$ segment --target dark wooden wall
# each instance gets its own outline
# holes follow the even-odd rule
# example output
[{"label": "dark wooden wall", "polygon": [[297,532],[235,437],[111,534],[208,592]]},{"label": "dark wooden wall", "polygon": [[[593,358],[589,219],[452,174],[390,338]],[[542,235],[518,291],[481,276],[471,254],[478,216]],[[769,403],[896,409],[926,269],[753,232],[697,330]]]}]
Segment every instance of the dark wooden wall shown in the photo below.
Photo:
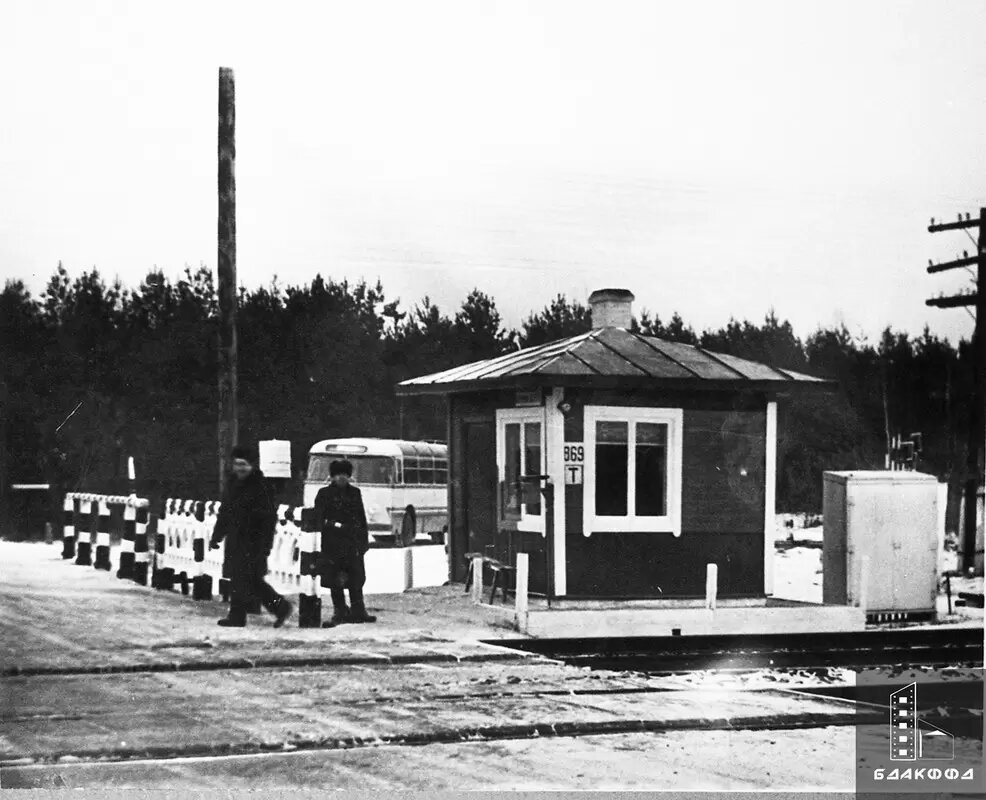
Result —
[{"label": "dark wooden wall", "polygon": [[[763,594],[763,548],[766,397],[758,394],[712,395],[655,392],[567,391],[566,398],[574,404],[565,424],[565,441],[583,441],[583,411],[585,404],[684,408],[682,535],[609,532],[583,536],[583,486],[565,486],[566,507],[567,591],[568,596],[605,597],[703,597],[707,562],[718,564],[720,596],[757,596]],[[513,407],[513,392],[456,395],[450,398],[449,413],[450,481],[449,486],[450,554],[453,580],[464,581],[467,545],[465,497],[464,430],[468,421],[495,420],[495,409]],[[547,591],[549,549],[544,536],[513,531],[509,524],[495,524],[496,553],[512,562],[517,551],[531,553],[530,589],[534,592]]]},{"label": "dark wooden wall", "polygon": [[594,392],[568,393],[574,407],[566,422],[566,441],[583,441],[583,409],[585,405],[644,405],[654,407],[680,407],[684,409],[682,481],[682,536],[660,533],[604,532],[583,536],[583,486],[566,486],[567,595],[574,596],[607,597],[704,597],[706,564],[718,564],[720,596],[762,595],[763,591],[763,548],[766,397],[754,395],[714,396],[656,393]]}]

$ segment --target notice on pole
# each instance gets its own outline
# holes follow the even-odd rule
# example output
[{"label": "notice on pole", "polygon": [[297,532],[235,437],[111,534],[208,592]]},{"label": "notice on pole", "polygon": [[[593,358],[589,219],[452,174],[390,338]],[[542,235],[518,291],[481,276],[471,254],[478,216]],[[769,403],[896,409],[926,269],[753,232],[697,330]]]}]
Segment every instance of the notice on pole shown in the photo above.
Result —
[{"label": "notice on pole", "polygon": [[567,485],[582,485],[584,477],[584,464],[585,448],[583,443],[569,443],[564,446],[564,483]]}]

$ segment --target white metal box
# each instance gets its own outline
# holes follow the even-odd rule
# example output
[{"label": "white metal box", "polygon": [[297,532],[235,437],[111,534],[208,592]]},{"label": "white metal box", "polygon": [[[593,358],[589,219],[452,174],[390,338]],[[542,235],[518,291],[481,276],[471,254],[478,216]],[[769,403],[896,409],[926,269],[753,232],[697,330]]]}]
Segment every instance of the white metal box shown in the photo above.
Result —
[{"label": "white metal box", "polygon": [[862,606],[868,614],[895,613],[935,613],[938,581],[939,493],[938,480],[932,475],[903,471],[851,471],[847,472],[825,472],[823,478],[823,603]]}]

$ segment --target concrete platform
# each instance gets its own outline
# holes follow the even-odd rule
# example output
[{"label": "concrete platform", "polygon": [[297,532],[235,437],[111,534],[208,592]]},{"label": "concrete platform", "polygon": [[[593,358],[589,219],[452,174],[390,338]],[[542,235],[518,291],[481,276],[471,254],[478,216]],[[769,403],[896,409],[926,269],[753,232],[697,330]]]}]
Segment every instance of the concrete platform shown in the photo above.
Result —
[{"label": "concrete platform", "polygon": [[720,600],[714,610],[704,608],[704,601],[671,600],[634,602],[568,601],[553,602],[551,609],[541,602],[530,606],[526,615],[514,615],[515,623],[519,632],[538,638],[574,637],[591,638],[623,636],[662,636],[683,635],[837,632],[864,630],[866,626],[865,614],[858,608],[817,604],[767,598],[752,598],[740,600]]}]

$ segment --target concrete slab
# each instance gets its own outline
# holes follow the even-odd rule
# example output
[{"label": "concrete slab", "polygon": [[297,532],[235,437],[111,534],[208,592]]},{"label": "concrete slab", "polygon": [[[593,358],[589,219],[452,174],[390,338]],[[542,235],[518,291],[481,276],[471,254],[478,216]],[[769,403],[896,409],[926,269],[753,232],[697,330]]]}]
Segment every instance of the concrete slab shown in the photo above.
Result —
[{"label": "concrete slab", "polygon": [[854,607],[792,604],[776,604],[724,605],[713,610],[702,608],[676,606],[661,608],[650,604],[604,609],[530,609],[525,619],[518,620],[518,629],[529,636],[541,638],[569,637],[600,638],[619,636],[671,636],[676,629],[682,635],[796,633],[852,631],[865,629],[865,613]]}]

